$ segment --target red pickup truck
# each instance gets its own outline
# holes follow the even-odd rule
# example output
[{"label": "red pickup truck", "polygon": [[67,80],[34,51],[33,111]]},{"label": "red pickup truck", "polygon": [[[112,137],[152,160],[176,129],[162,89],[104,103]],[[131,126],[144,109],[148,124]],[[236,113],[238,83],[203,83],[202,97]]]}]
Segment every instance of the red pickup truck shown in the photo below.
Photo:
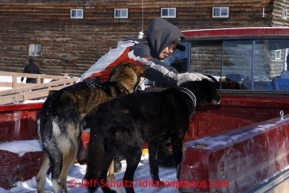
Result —
[{"label": "red pickup truck", "polygon": [[183,151],[183,161],[180,169],[179,180],[192,183],[180,187],[180,192],[264,192],[271,189],[275,185],[288,177],[289,156],[288,152],[289,148],[288,144],[289,134],[288,118],[282,114],[287,114],[289,109],[289,80],[287,76],[289,68],[289,28],[270,28],[239,28],[195,30],[183,31],[187,48],[185,53],[178,52],[168,60],[181,71],[199,72],[212,75],[219,79],[222,101],[220,106],[206,106],[198,111],[193,117],[188,131],[186,135]]},{"label": "red pickup truck", "polygon": [[[289,110],[289,92],[286,88],[286,72],[289,68],[287,61],[289,46],[289,28],[276,27],[260,28],[240,28],[193,30],[183,31],[187,48],[185,52],[176,52],[166,61],[175,67],[181,72],[198,72],[212,75],[220,81],[220,87],[219,91],[222,98],[221,105],[217,106],[208,105],[198,110],[193,117],[184,140],[183,160],[179,173],[179,181],[189,182],[192,184],[180,186],[180,192],[213,192],[222,190],[218,192],[242,192],[253,191],[261,185],[266,185],[266,181],[274,176],[281,175],[289,165],[289,128],[286,114]],[[43,103],[35,104],[16,104],[0,106],[0,143],[11,141],[37,139],[36,117]],[[41,152],[30,152],[21,157],[8,151],[0,150],[0,165],[1,171],[0,186],[7,189],[11,187],[17,181],[29,179],[37,174],[41,163]],[[284,116],[280,117],[280,111],[284,112]]]}]

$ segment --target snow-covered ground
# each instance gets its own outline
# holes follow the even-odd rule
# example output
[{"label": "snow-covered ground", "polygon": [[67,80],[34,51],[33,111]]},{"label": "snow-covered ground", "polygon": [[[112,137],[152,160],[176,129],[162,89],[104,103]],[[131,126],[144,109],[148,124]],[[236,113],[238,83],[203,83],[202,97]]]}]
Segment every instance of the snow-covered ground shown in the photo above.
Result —
[{"label": "snow-covered ground", "polygon": [[[165,186],[161,188],[157,188],[153,187],[151,183],[149,163],[148,162],[148,154],[143,154],[138,167],[134,176],[134,186],[135,192],[150,193],[154,192],[159,193],[178,193],[175,182],[177,181],[176,174],[176,169],[172,168],[166,168],[160,167],[159,175],[162,181],[165,182]],[[69,173],[67,181],[67,186],[70,193],[86,193],[87,189],[82,186],[83,179],[86,172],[86,165],[74,164]],[[9,151],[16,153],[20,156],[22,156],[27,152],[41,151],[41,147],[38,140],[29,140],[23,141],[11,142],[0,144],[0,150],[4,150]],[[5,190],[0,187],[0,193],[13,193],[11,192],[24,193],[37,192],[36,185],[36,181],[34,176],[33,178],[24,182],[20,181],[16,183],[16,187],[9,190]],[[122,159],[122,170],[115,174],[115,180],[117,183],[117,188],[118,192],[125,192],[125,188],[121,185],[121,181],[123,177],[126,167],[126,161]],[[53,192],[52,184],[51,179],[51,175],[47,175],[46,179],[45,192]],[[102,191],[99,187],[95,193],[101,193]],[[113,183],[111,180],[109,183]]]}]

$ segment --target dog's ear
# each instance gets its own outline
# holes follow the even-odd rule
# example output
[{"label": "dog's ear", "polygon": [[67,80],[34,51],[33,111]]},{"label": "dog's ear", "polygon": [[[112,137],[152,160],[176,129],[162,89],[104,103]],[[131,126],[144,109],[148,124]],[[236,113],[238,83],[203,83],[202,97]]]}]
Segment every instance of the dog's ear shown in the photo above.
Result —
[{"label": "dog's ear", "polygon": [[140,75],[144,73],[149,67],[150,69],[150,66],[146,65],[140,65],[142,66],[139,65],[134,66],[136,67],[136,73]]}]

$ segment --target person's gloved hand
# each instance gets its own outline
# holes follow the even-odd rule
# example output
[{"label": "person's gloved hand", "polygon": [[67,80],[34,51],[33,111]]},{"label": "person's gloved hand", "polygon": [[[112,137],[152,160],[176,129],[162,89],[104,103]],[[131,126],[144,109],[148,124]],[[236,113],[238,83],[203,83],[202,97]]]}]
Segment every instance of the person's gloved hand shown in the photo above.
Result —
[{"label": "person's gloved hand", "polygon": [[182,74],[178,74],[176,77],[177,81],[177,84],[178,86],[184,82],[189,81],[201,81],[202,79],[206,79],[211,81],[211,79],[209,77],[199,73],[181,73]]},{"label": "person's gloved hand", "polygon": [[141,90],[145,90],[145,83],[144,83],[146,79],[142,77],[140,77],[140,80],[138,86]]}]

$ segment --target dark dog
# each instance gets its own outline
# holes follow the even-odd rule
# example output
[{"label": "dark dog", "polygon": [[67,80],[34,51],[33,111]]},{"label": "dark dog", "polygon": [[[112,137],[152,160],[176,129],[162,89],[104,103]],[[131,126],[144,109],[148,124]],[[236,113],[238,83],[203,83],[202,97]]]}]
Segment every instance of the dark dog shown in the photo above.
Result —
[{"label": "dark dog", "polygon": [[[181,162],[182,154],[182,141],[188,127],[191,117],[195,111],[195,108],[202,107],[207,103],[220,104],[220,97],[216,90],[217,82],[212,76],[211,81],[204,79],[200,81],[182,83],[179,88],[169,88],[160,92],[144,92],[125,95],[108,101],[108,102],[101,104],[96,114],[92,116],[91,121],[88,123],[91,129],[89,148],[89,156],[87,164],[87,172],[84,178],[88,181],[96,178],[100,184],[105,183],[107,170],[113,157],[122,157],[126,159],[127,163],[127,168],[122,180],[127,184],[126,192],[134,192],[133,187],[130,186],[136,169],[141,158],[143,141],[144,140],[148,141],[149,153],[149,159],[151,175],[156,184],[161,184],[158,174],[157,153],[158,143],[170,138],[171,140],[174,157],[177,165]],[[105,186],[101,186],[104,192],[114,192]],[[88,191],[94,192],[97,187],[90,186]]]},{"label": "dark dog", "polygon": [[36,179],[38,192],[44,192],[44,184],[46,175],[51,163],[52,171],[52,180],[54,192],[63,191],[67,192],[66,181],[69,170],[75,161],[77,156],[79,144],[80,146],[81,128],[82,122],[87,113],[100,104],[106,101],[110,98],[134,92],[136,91],[140,79],[140,75],[148,68],[143,66],[136,66],[126,63],[122,63],[114,68],[111,73],[110,82],[99,83],[95,78],[84,82],[80,82],[73,85],[54,92],[48,96],[37,118],[39,140],[43,148],[43,158],[41,167]]}]

